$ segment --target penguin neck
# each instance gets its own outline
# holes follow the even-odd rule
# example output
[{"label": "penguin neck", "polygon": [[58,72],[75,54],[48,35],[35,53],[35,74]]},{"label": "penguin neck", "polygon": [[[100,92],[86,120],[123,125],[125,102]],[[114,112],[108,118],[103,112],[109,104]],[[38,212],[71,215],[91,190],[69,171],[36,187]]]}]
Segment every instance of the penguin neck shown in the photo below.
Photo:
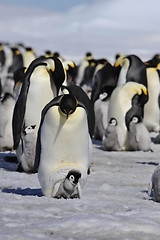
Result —
[{"label": "penguin neck", "polygon": [[123,61],[123,63],[119,76],[117,84],[117,86],[123,85],[126,81],[126,78],[129,67],[129,60],[125,58]]}]

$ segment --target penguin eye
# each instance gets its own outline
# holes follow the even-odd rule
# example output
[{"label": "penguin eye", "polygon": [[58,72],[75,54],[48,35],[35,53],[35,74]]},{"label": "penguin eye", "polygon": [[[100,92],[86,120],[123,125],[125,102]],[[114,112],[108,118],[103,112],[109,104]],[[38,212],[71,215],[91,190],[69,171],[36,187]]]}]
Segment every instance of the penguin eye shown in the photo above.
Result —
[{"label": "penguin eye", "polygon": [[73,182],[75,179],[75,178],[72,174],[69,178],[69,180]]}]

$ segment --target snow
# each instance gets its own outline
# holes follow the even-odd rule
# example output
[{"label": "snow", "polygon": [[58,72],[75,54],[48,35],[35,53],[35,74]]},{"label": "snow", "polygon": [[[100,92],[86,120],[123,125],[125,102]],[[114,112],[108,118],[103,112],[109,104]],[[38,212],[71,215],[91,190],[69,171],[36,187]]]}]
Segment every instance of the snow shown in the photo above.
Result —
[{"label": "snow", "polygon": [[[152,144],[153,152],[105,152],[102,147],[101,142],[93,142],[94,150],[91,169],[91,173],[83,190],[81,199],[60,200],[44,197],[41,191],[37,176],[36,174],[17,173],[17,163],[13,161],[14,152],[10,152],[0,153],[0,239],[11,240],[37,240],[41,239],[72,240],[98,240],[107,239],[111,240],[115,239],[122,240],[155,240],[159,239],[160,231],[160,204],[153,201],[152,197],[148,197],[148,185],[152,174],[157,164],[160,164],[160,146]],[[159,51],[160,36],[157,22],[159,17],[159,0],[153,2],[146,0],[138,0],[132,1],[122,0],[106,1],[102,0],[100,1],[94,1],[90,7],[86,4],[71,9],[66,12],[61,13],[25,8],[11,7],[4,4],[0,4],[1,13],[0,22],[0,27],[1,41],[7,41],[11,43],[19,42],[23,42],[27,45],[31,45],[40,55],[45,49],[50,49],[54,51],[60,51],[64,57],[79,61],[88,50],[93,51],[96,57],[106,57],[113,60],[116,53],[120,51],[124,53],[134,53],[146,60],[150,58]],[[150,9],[149,13],[146,7]]]},{"label": "snow", "polygon": [[94,152],[92,162],[91,173],[83,190],[81,199],[60,200],[44,197],[41,192],[40,186],[38,181],[37,174],[16,173],[17,162],[12,162],[12,158],[5,160],[5,156],[14,156],[14,153],[5,152],[0,154],[0,216],[1,220],[0,233],[0,239],[18,239],[55,239],[59,240],[68,239],[83,239],[87,240],[106,239],[132,239],[136,240],[151,239],[158,239],[160,232],[160,204],[153,201],[152,197],[148,197],[148,185],[152,174],[157,164],[160,164],[160,146],[152,144],[153,152],[108,152],[104,151],[100,141],[93,142]]}]

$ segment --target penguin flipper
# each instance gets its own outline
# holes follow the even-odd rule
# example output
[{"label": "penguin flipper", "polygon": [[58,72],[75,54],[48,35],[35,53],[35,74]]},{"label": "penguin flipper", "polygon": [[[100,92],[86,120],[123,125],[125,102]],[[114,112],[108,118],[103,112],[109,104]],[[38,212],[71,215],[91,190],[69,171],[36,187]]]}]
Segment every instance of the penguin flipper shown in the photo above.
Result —
[{"label": "penguin flipper", "polygon": [[56,106],[59,105],[59,102],[62,96],[61,94],[60,96],[53,98],[43,109],[41,115],[41,120],[40,125],[39,127],[37,136],[36,149],[35,159],[33,171],[35,174],[38,170],[39,164],[40,163],[41,147],[41,139],[40,141],[41,133],[41,128],[43,124],[45,116],[50,107]]},{"label": "penguin flipper", "polygon": [[13,138],[14,144],[13,148],[16,149],[17,149],[21,136],[21,131],[23,124],[24,117],[25,113],[25,108],[27,96],[27,94],[29,86],[29,82],[25,79],[23,83],[21,91],[18,99],[15,105],[14,111],[13,113],[12,124]]}]

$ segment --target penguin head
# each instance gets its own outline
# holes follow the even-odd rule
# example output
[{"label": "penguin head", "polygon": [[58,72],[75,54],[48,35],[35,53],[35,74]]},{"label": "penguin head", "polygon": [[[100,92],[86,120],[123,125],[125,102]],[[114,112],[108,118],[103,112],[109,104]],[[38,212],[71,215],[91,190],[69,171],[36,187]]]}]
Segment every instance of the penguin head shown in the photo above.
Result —
[{"label": "penguin head", "polygon": [[131,119],[127,125],[127,130],[130,131],[132,127],[139,123],[141,123],[143,121],[141,116],[135,115],[131,118]]},{"label": "penguin head", "polygon": [[62,96],[59,103],[59,107],[61,111],[62,112],[66,115],[66,119],[68,119],[69,115],[70,115],[75,112],[76,108],[78,104],[78,103],[77,99],[72,95],[70,94],[66,94]]},{"label": "penguin head", "polygon": [[55,70],[55,63],[53,59],[52,58],[48,58],[44,61],[47,65],[46,66],[48,73],[50,71],[54,72]]},{"label": "penguin head", "polygon": [[118,123],[116,119],[115,118],[111,118],[109,121],[109,125],[112,126],[116,126]]},{"label": "penguin head", "polygon": [[28,125],[30,126],[26,126],[23,131],[26,136],[28,134],[34,132],[35,127],[37,126],[35,125]]},{"label": "penguin head", "polygon": [[130,122],[130,125],[132,123],[136,124],[137,123],[142,122],[142,117],[140,116],[133,116]]},{"label": "penguin head", "polygon": [[72,185],[76,185],[78,183],[81,176],[81,173],[79,171],[75,170],[70,170],[67,175],[66,178],[66,179],[70,180],[69,181]]}]

